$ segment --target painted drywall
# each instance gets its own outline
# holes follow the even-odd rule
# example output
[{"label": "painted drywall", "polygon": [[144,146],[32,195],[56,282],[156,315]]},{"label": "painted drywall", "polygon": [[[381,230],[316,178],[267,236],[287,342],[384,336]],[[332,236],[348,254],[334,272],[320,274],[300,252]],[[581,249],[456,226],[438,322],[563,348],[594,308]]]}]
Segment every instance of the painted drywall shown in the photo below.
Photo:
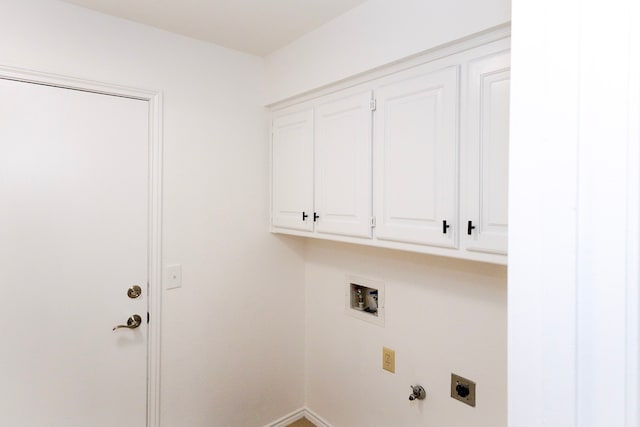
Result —
[{"label": "painted drywall", "polygon": [[[306,253],[306,380],[307,406],[335,427],[365,426],[380,427],[447,426],[506,427],[507,324],[506,294],[506,267],[502,266],[324,241],[308,241]],[[345,306],[346,281],[349,274],[380,281],[385,284],[385,326],[381,327],[348,315]],[[450,376],[452,372],[477,382],[477,406],[473,408],[450,398]],[[394,349],[396,353],[396,374],[382,370],[382,346]],[[426,389],[427,397],[424,401],[409,402],[410,385],[420,384]]]},{"label": "painted drywall", "polygon": [[[454,427],[467,425],[493,427],[505,426],[507,422],[506,372],[507,348],[507,267],[321,241],[308,241],[306,256],[306,348],[305,373],[307,406],[335,427],[368,426],[374,427],[427,425]],[[311,91],[317,88],[510,21],[510,0],[460,1],[441,2],[420,0],[370,0],[265,58],[268,104]],[[345,283],[348,273],[386,282],[386,326],[382,328],[346,315],[344,305]],[[451,371],[476,381],[478,385],[478,407],[472,408],[449,398]],[[389,374],[381,369],[382,345],[396,349],[396,374]],[[428,396],[424,402],[409,402],[409,386],[417,382],[425,386]]]},{"label": "painted drywall", "polygon": [[265,57],[267,88],[265,102],[270,104],[424,51],[510,21],[511,10],[511,0],[449,0],[445,1],[427,0],[370,0]]},{"label": "painted drywall", "polygon": [[161,422],[162,426],[262,426],[303,405],[304,267],[299,242],[268,234],[268,153],[265,112],[261,106],[264,88],[262,59],[107,16],[53,0],[3,0],[0,16],[0,65],[11,66],[164,92],[164,159],[163,242],[165,263],[183,265],[183,287],[163,293],[162,345]]}]

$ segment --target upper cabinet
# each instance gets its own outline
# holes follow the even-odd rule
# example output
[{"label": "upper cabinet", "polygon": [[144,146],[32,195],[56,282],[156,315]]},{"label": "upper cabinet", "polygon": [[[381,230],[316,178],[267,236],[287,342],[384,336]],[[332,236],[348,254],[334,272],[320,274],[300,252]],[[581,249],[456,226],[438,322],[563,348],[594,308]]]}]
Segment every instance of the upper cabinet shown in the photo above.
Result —
[{"label": "upper cabinet", "polygon": [[432,52],[422,62],[414,57],[410,63],[393,65],[387,70],[378,70],[349,84],[326,90],[326,94],[274,111],[272,123],[272,210],[271,231],[503,264],[507,261],[509,110],[509,37],[504,35],[492,39],[485,34],[477,40],[468,40],[439,52]]},{"label": "upper cabinet", "polygon": [[462,246],[467,250],[503,254],[507,254],[508,206],[508,163],[509,141],[509,94],[510,80],[509,53],[505,51],[471,61],[468,66],[466,100],[464,135],[462,142],[465,163],[462,172],[464,183],[462,225],[466,228],[463,232]]},{"label": "upper cabinet", "polygon": [[375,139],[374,196],[375,203],[376,235],[378,239],[446,247],[456,247],[457,199],[457,130],[458,104],[458,67],[454,66],[435,71],[411,71],[399,76],[397,80],[376,89]]},{"label": "upper cabinet", "polygon": [[272,226],[277,229],[304,231],[314,234],[359,237],[371,237],[371,206],[372,202],[371,187],[371,138],[372,90],[345,93],[319,98],[316,103],[303,105],[275,113],[272,124]]},{"label": "upper cabinet", "polygon": [[322,99],[315,111],[315,200],[314,209],[316,222],[315,231],[319,233],[361,237],[371,237],[371,149],[372,93],[370,90],[347,96]]},{"label": "upper cabinet", "polygon": [[272,123],[272,226],[286,229],[299,230],[312,230],[313,224],[309,217],[313,212],[313,145],[313,110],[309,109],[274,116]]}]

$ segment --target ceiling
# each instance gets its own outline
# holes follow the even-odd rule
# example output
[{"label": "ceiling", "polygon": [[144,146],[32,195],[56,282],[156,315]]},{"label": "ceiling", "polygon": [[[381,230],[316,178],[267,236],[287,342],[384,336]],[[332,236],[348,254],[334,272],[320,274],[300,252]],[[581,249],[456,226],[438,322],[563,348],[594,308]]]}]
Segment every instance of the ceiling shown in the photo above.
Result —
[{"label": "ceiling", "polygon": [[245,52],[263,56],[283,46],[367,0],[62,0],[64,1],[112,15]]}]

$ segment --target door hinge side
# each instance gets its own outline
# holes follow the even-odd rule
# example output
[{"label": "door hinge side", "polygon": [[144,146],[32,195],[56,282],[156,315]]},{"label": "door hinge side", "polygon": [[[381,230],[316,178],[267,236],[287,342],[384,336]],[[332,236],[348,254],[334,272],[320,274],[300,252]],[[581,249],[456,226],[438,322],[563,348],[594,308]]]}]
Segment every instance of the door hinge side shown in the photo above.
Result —
[{"label": "door hinge side", "polygon": [[377,107],[376,99],[371,99],[370,102],[370,109],[371,111],[375,111]]},{"label": "door hinge side", "polygon": [[370,224],[372,228],[375,228],[376,226],[376,217],[371,217],[371,219]]}]

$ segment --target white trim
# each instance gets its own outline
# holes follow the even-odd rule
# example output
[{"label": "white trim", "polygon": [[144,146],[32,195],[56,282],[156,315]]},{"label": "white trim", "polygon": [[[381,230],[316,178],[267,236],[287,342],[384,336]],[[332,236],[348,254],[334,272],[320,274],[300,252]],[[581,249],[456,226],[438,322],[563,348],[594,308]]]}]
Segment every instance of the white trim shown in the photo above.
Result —
[{"label": "white trim", "polygon": [[163,100],[161,92],[133,88],[29,70],[0,65],[0,79],[4,79],[90,92],[107,95],[123,97],[147,101],[149,105],[149,221],[148,271],[149,289],[148,309],[151,315],[148,331],[148,352],[147,417],[147,427],[158,427],[160,410],[160,366],[161,308],[162,286],[161,282],[162,244],[162,146]]},{"label": "white trim", "polygon": [[421,253],[430,255],[470,260],[501,265],[507,265],[507,256],[499,254],[465,251],[455,248],[445,248],[407,243],[396,242],[371,238],[364,238],[325,234],[281,228],[270,226],[269,231],[276,234],[291,235],[316,239],[327,240],[351,244],[363,245],[373,247]]},{"label": "white trim", "polygon": [[309,408],[305,408],[305,418],[306,418],[318,427],[332,427],[331,424],[322,418],[310,409]]},{"label": "white trim", "polygon": [[308,408],[303,407],[284,416],[279,419],[268,424],[264,427],[286,427],[292,423],[301,419],[305,418],[312,423],[317,427],[332,427],[329,423],[314,412]]},{"label": "white trim", "polygon": [[[580,90],[578,107],[580,112],[579,132],[578,179],[578,283],[576,297],[578,307],[577,348],[577,425],[583,427],[612,426],[628,426],[627,413],[636,403],[628,401],[629,385],[638,380],[629,373],[629,333],[637,328],[629,324],[629,319],[637,314],[629,301],[629,293],[635,290],[637,284],[630,282],[629,256],[636,252],[629,249],[637,244],[638,236],[631,233],[636,227],[637,218],[628,218],[629,213],[634,211],[639,195],[627,191],[636,174],[627,167],[638,167],[637,159],[629,159],[629,148],[633,143],[629,139],[634,132],[631,115],[640,99],[630,92],[629,83],[639,77],[633,75],[630,66],[632,51],[631,28],[638,23],[630,19],[633,5],[638,0],[616,0],[606,7],[592,2],[581,2],[576,15],[580,20]],[[599,24],[598,30],[589,25],[595,18]],[[613,224],[617,232],[612,233],[608,226]],[[612,69],[619,78],[613,79]]]},{"label": "white trim", "polygon": [[491,43],[510,38],[511,32],[511,23],[509,22],[465,37],[389,63],[346,78],[305,92],[288,98],[267,104],[266,107],[275,110],[281,109],[356,86],[394,74],[398,72],[464,52]]},{"label": "white trim", "polygon": [[160,92],[134,88],[66,76],[0,65],[0,78],[24,82],[90,92],[108,95],[124,97],[148,101],[152,103],[153,99],[160,94]]},{"label": "white trim", "polygon": [[148,377],[147,400],[147,427],[160,427],[160,391],[161,363],[161,346],[162,270],[162,171],[163,145],[162,141],[163,129],[163,94],[157,91],[149,101],[150,150],[149,157],[150,172],[149,181],[149,266],[148,274],[149,284],[149,312],[153,314],[148,325]]},{"label": "white trim", "polygon": [[629,64],[629,101],[627,155],[627,259],[626,296],[627,306],[626,369],[628,381],[626,385],[626,427],[632,427],[640,425],[640,265],[640,201],[640,28],[637,21],[640,14],[640,4],[633,1],[630,5],[629,19],[632,20],[629,26],[628,50]]},{"label": "white trim", "polygon": [[265,425],[265,427],[285,427],[292,423],[301,419],[305,417],[306,408],[301,408],[282,417],[277,420]]}]

